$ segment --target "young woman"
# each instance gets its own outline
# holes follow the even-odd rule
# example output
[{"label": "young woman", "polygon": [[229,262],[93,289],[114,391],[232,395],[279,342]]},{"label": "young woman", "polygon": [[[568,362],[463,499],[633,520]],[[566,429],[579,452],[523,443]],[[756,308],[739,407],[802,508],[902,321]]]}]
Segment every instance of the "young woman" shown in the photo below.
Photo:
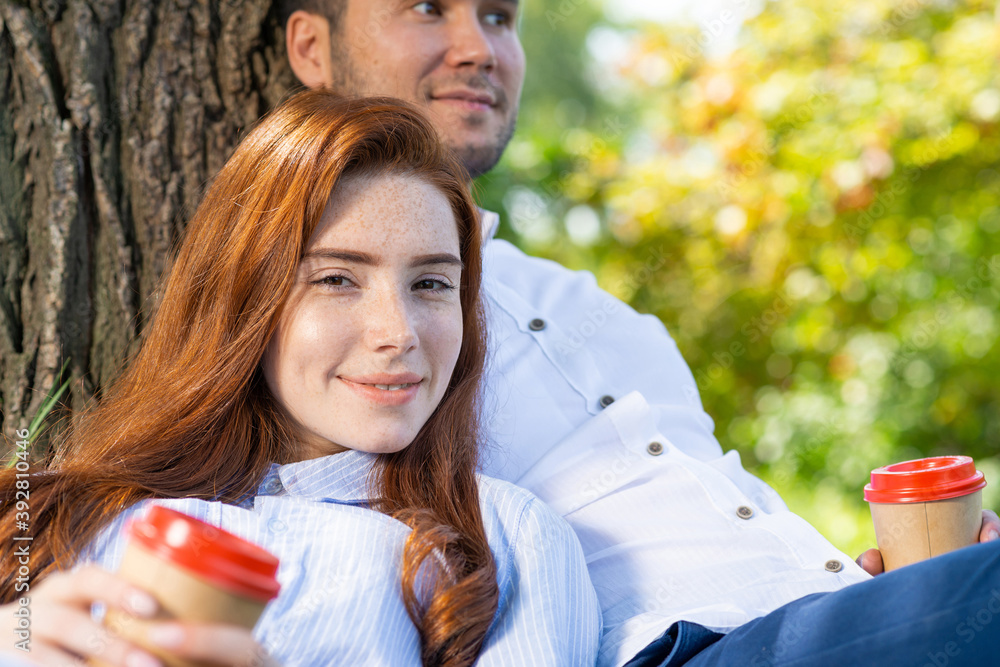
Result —
[{"label": "young woman", "polygon": [[[485,350],[480,300],[480,228],[461,170],[417,111],[386,99],[346,101],[315,90],[292,98],[249,134],[217,177],[190,224],[140,352],[119,380],[69,434],[57,460],[30,477],[32,652],[21,656],[45,665],[94,656],[119,665],[156,665],[154,657],[118,637],[104,636],[89,612],[95,601],[142,616],[155,612],[155,603],[112,574],[123,553],[125,521],[157,503],[196,516],[262,545],[279,557],[282,590],[258,623],[253,636],[273,658],[286,665],[361,664],[489,665],[594,663],[602,622],[576,537],[565,523],[524,490],[476,475],[480,384]],[[229,664],[245,664],[250,637],[233,628],[169,624],[148,637],[180,655]],[[16,534],[13,471],[0,476],[4,516],[0,540],[9,545]],[[1,562],[3,618],[12,620],[18,564],[10,557]],[[9,630],[4,652],[16,653]]]}]

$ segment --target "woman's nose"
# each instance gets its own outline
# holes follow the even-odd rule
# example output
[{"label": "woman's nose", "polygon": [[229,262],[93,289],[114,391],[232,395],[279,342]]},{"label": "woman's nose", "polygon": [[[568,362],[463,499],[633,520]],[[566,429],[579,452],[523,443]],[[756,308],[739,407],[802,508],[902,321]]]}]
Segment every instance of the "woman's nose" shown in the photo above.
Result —
[{"label": "woman's nose", "polygon": [[405,294],[387,291],[372,301],[368,320],[370,324],[368,329],[369,339],[373,348],[379,350],[404,352],[417,346],[419,339],[414,321],[415,315],[410,308]]}]

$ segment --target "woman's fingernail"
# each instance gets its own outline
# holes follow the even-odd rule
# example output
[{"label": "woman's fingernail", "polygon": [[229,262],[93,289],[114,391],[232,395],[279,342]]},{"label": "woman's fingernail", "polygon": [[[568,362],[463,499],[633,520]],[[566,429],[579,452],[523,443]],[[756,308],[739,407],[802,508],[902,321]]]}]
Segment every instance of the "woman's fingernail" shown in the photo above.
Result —
[{"label": "woman's fingernail", "polygon": [[152,616],[156,613],[158,605],[153,597],[145,592],[137,589],[134,589],[128,593],[127,604],[129,608],[136,616],[143,617],[148,617]]},{"label": "woman's fingernail", "polygon": [[1000,533],[995,529],[989,529],[987,537],[987,541],[992,541],[1000,538]]},{"label": "woman's fingernail", "polygon": [[163,667],[163,663],[159,660],[148,654],[140,652],[131,652],[126,657],[125,664],[129,667]]},{"label": "woman's fingernail", "polygon": [[160,646],[167,648],[175,648],[181,645],[184,639],[184,632],[182,628],[177,625],[171,624],[159,625],[150,628],[148,632],[148,637],[150,641]]}]

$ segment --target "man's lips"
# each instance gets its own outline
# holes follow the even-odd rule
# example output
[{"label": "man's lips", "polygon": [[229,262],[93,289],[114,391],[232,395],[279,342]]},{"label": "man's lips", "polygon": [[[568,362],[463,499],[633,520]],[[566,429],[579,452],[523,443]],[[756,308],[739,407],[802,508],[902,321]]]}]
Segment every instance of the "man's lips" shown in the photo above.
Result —
[{"label": "man's lips", "polygon": [[495,96],[486,92],[480,92],[468,90],[453,90],[432,94],[431,98],[433,100],[472,110],[486,111],[497,106],[497,102]]}]

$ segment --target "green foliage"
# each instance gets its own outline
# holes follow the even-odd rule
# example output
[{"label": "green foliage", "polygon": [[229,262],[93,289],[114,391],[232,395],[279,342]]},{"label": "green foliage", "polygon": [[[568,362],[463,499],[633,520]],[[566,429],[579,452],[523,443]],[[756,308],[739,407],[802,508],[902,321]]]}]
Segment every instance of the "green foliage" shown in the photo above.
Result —
[{"label": "green foliage", "polygon": [[[717,59],[706,58],[714,37],[689,28],[653,25],[617,29],[630,48],[611,79],[580,76],[559,89],[526,91],[522,127],[501,167],[484,187],[485,204],[503,207],[516,224],[504,232],[528,250],[595,273],[602,286],[640,310],[657,314],[670,328],[695,375],[719,438],[841,548],[855,552],[874,544],[862,490],[872,467],[921,456],[957,453],[973,455],[991,483],[983,500],[991,507],[1000,504],[1000,361],[998,350],[1000,281],[1000,29],[992,4],[973,0],[940,3],[873,1],[784,0],[769,4],[743,27],[737,48]],[[579,59],[575,72],[584,72],[586,29],[592,40],[609,30],[582,6],[553,32],[543,18],[529,16],[524,28],[530,71],[555,43]]]},{"label": "green foliage", "polygon": [[[46,421],[55,410],[60,399],[71,383],[71,377],[60,384],[59,380],[64,376],[71,360],[67,358],[64,362],[59,373],[55,378],[44,401],[30,422],[28,428],[28,448],[32,447],[46,428]],[[6,467],[13,467],[18,459],[16,455],[17,447],[11,449],[10,458],[7,463]]]}]

